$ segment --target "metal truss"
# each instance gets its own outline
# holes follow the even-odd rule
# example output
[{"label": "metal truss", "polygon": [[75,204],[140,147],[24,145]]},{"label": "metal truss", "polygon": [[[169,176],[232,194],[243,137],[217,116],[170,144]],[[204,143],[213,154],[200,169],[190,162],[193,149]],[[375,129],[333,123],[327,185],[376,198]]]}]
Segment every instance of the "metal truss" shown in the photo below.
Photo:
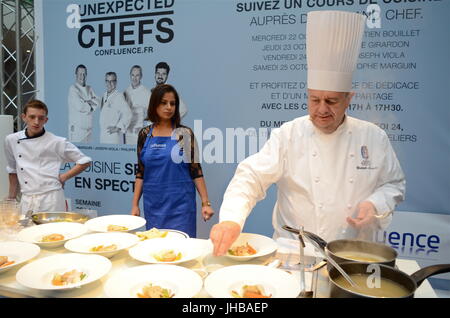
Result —
[{"label": "metal truss", "polygon": [[1,0],[0,5],[0,20],[1,24],[0,35],[1,44],[0,57],[0,97],[0,106],[1,114],[9,115],[13,115],[14,121],[15,131],[22,129],[23,124],[20,115],[24,104],[29,100],[35,97],[36,90],[35,81],[35,49],[36,37],[34,19],[34,9],[33,0]]}]

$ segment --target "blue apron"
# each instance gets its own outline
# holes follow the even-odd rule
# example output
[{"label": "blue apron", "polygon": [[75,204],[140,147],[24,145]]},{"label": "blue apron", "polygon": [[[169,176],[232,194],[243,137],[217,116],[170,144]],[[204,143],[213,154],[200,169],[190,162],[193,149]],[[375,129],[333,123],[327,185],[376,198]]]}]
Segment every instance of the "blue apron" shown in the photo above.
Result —
[{"label": "blue apron", "polygon": [[[183,149],[179,147],[178,142],[170,137],[150,137],[153,130],[152,126],[141,151],[141,160],[144,166],[143,195],[144,211],[147,230],[154,227],[161,229],[174,229],[182,231],[186,233],[191,237],[196,237],[196,196],[194,183],[190,175],[188,163],[183,162]],[[172,156],[174,156],[176,162],[172,161]]]}]

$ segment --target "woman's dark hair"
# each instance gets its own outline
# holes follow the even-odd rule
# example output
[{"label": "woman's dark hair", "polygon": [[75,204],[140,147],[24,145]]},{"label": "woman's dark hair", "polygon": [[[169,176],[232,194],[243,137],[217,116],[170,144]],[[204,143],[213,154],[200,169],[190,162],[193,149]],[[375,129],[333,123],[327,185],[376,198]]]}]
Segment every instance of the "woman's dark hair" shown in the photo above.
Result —
[{"label": "woman's dark hair", "polygon": [[180,120],[179,103],[179,96],[175,88],[168,84],[161,84],[153,88],[149,102],[147,113],[147,117],[146,120],[149,120],[154,123],[159,123],[160,119],[157,113],[157,108],[161,103],[163,96],[167,93],[171,92],[175,95],[176,107],[174,115],[172,118],[172,121],[175,127],[179,127],[181,119]]}]

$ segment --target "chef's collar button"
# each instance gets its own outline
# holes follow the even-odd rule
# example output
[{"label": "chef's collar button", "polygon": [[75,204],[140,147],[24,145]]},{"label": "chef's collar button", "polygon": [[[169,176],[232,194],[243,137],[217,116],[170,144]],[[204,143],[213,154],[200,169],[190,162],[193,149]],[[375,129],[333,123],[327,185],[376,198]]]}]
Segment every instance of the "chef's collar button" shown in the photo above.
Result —
[{"label": "chef's collar button", "polygon": [[320,180],[319,176],[318,178],[317,176],[315,179],[315,182],[319,182]]},{"label": "chef's collar button", "polygon": [[354,153],[350,153],[350,157],[354,158],[353,157],[355,156]]},{"label": "chef's collar button", "polygon": [[351,204],[348,204],[347,207],[349,209],[351,209],[352,205],[351,207]]},{"label": "chef's collar button", "polygon": [[25,184],[27,184],[27,181],[25,181]]},{"label": "chef's collar button", "polygon": [[349,180],[350,183],[353,183],[354,180],[351,178]]},{"label": "chef's collar button", "polygon": [[17,157],[21,158],[23,156],[20,155]]},{"label": "chef's collar button", "polygon": [[23,168],[20,169],[23,171]]},{"label": "chef's collar button", "polygon": [[314,157],[318,154],[315,152],[313,152],[312,155]]},{"label": "chef's collar button", "polygon": [[18,144],[20,144],[20,141],[17,141]]},{"label": "chef's collar button", "polygon": [[323,204],[321,202],[319,205],[320,210],[321,209],[323,208]]}]

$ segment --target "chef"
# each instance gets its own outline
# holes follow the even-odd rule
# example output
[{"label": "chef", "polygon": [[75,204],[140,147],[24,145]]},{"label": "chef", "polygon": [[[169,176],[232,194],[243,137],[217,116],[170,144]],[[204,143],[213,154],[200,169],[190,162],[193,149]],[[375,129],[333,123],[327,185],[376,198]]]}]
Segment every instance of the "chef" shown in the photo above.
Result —
[{"label": "chef", "polygon": [[[63,186],[66,181],[84,171],[90,164],[91,158],[86,156],[75,146],[64,138],[56,136],[45,130],[44,126],[48,120],[48,108],[44,103],[38,100],[31,100],[25,105],[22,118],[27,127],[23,130],[6,136],[4,145],[7,162],[6,168],[9,175],[9,199],[16,199],[19,186],[22,194],[20,205],[22,214],[30,211],[66,211],[66,205]],[[77,163],[69,170],[60,175],[61,164],[71,162]]]},{"label": "chef", "polygon": [[239,235],[249,214],[257,202],[265,197],[266,191],[273,182],[277,185],[277,199],[273,211],[274,238],[283,237],[294,238],[294,235],[282,229],[283,224],[295,227],[304,226],[305,230],[315,233],[327,240],[360,237],[366,231],[388,225],[391,217],[379,221],[375,216],[395,209],[396,205],[404,200],[405,180],[403,172],[385,132],[372,123],[353,118],[345,114],[352,97],[352,74],[355,68],[364,29],[364,18],[361,14],[339,11],[319,11],[308,13],[307,21],[308,105],[309,115],[297,118],[272,131],[269,139],[259,152],[247,158],[238,165],[236,172],[225,192],[218,223],[211,228],[210,237],[214,245],[214,255],[223,255]]},{"label": "chef", "polygon": [[86,84],[87,72],[87,67],[81,64],[76,67],[75,73],[76,77],[76,82],[70,86],[68,96],[68,106],[69,110],[68,123],[68,139],[73,142],[78,142],[87,143],[91,142],[92,136],[92,123],[93,113],[98,107],[99,101],[92,88]]},{"label": "chef", "polygon": [[[155,66],[155,77],[154,75],[156,85],[166,84],[167,82],[170,70],[170,66],[165,62],[158,62]],[[183,119],[186,115],[188,110],[186,105],[182,99],[180,98],[179,103],[180,101],[180,110],[179,108],[180,114],[180,118]]]},{"label": "chef", "polygon": [[117,84],[117,76],[115,72],[108,72],[105,76],[105,81],[107,90],[102,98],[101,104],[100,121],[100,143],[117,144],[124,144],[124,135],[127,130],[132,118],[132,113],[129,106],[126,101],[124,95],[116,90]]},{"label": "chef", "polygon": [[147,115],[147,111],[149,103],[150,97],[150,90],[141,83],[142,77],[142,68],[138,65],[133,65],[130,71],[130,79],[131,83],[129,87],[124,91],[125,98],[132,112],[132,118],[129,126],[126,133],[126,144],[131,144],[136,145],[139,131],[141,130],[144,125],[144,120]]}]

